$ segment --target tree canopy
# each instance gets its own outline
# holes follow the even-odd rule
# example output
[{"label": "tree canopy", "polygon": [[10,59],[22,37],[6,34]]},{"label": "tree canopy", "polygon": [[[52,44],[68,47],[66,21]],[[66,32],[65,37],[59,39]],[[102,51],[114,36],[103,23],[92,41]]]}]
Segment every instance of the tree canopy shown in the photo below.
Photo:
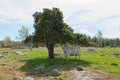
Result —
[{"label": "tree canopy", "polygon": [[12,41],[10,37],[8,36],[7,35],[3,41],[3,45],[6,47],[11,47],[12,45]]},{"label": "tree canopy", "polygon": [[73,30],[74,29],[72,29],[65,23],[64,23],[63,19],[63,15],[61,11],[57,8],[48,9],[46,8],[42,10],[44,11],[42,12],[36,12],[33,14],[34,20],[34,25],[35,31],[34,36],[34,40],[38,42],[42,42],[45,43],[47,48],[48,48],[49,58],[54,58],[54,45],[57,43],[61,43],[72,42],[73,36],[74,38]]},{"label": "tree canopy", "polygon": [[19,37],[18,35],[18,39],[23,40],[25,40],[29,35],[29,29],[27,27],[23,26],[18,30]]}]

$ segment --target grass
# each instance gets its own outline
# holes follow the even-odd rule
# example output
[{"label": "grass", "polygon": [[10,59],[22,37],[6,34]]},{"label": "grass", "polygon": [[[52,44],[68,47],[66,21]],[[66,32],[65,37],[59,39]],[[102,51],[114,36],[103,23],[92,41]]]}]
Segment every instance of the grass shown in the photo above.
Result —
[{"label": "grass", "polygon": [[[28,50],[30,49],[22,49],[18,51],[22,51],[24,53],[30,53],[20,56],[15,54],[15,50],[9,49],[5,49],[1,48],[0,50],[0,54],[3,55],[5,55],[5,57],[0,57],[0,59],[3,59],[5,64],[6,65],[10,65],[12,66],[10,67],[9,66],[0,66],[3,67],[5,69],[7,68],[4,67],[10,68],[10,69],[11,70],[6,71],[7,72],[10,71],[10,73],[15,72],[15,74],[19,74],[23,76],[23,77],[31,75],[31,76],[35,77],[36,80],[43,79],[47,79],[51,80],[62,79],[68,76],[69,70],[71,70],[75,68],[76,66],[80,65],[86,68],[94,69],[102,72],[109,73],[113,75],[117,76],[118,79],[120,79],[120,56],[118,57],[117,57],[112,54],[116,53],[120,54],[119,49],[120,51],[120,48],[110,48],[112,49],[104,48],[97,48],[97,52],[87,52],[85,48],[82,48],[81,51],[81,60],[75,59],[75,57],[71,56],[70,57],[69,61],[66,61],[64,55],[63,57],[63,52],[61,48],[60,47],[56,47],[55,49],[55,53],[58,53],[62,56],[58,56],[54,59],[48,59],[47,49],[43,47],[35,49],[34,49],[33,50],[33,51]],[[55,68],[58,69],[61,73],[62,74],[58,77],[53,77],[49,75],[50,71]],[[44,65],[46,68],[45,72],[40,72],[36,75],[34,70],[37,66],[41,66],[39,65]],[[5,70],[0,76],[0,80],[6,80],[3,78],[7,76],[1,76],[5,73]],[[13,75],[6,77],[12,79]],[[15,67],[13,68],[11,69],[11,68],[12,67]],[[0,64],[2,64],[1,62]]]},{"label": "grass", "polygon": [[[88,61],[90,61],[94,64],[91,64],[90,68],[99,70],[104,72],[111,73],[115,75],[116,75],[120,76],[120,56],[118,57],[116,57],[112,54],[116,53],[120,54],[119,49],[120,51],[120,48],[114,48],[112,49],[98,49],[98,52],[93,54],[88,53],[84,52],[83,51],[83,55],[82,59]],[[111,65],[112,63],[116,64],[118,65]],[[89,57],[86,56],[90,55],[89,56]]]}]

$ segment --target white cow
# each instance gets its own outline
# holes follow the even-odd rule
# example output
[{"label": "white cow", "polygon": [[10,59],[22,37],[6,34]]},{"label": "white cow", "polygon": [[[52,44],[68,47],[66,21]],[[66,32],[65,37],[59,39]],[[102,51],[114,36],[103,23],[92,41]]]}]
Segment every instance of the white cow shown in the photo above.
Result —
[{"label": "white cow", "polygon": [[68,58],[71,54],[71,56],[75,56],[76,57],[77,55],[80,60],[80,48],[78,47],[71,47],[67,48],[69,47],[64,47],[63,50],[64,50],[64,54],[66,58],[67,62],[69,58]]}]

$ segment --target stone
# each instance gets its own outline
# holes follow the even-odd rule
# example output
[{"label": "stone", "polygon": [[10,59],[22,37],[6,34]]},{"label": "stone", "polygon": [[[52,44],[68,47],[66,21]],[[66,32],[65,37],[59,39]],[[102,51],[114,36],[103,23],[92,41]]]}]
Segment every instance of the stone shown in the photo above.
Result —
[{"label": "stone", "polygon": [[45,70],[45,66],[39,66],[35,68],[35,71],[40,71],[44,72]]},{"label": "stone", "polygon": [[23,80],[23,77],[19,76],[14,76],[13,80]]},{"label": "stone", "polygon": [[0,57],[2,57],[4,56],[0,54]]},{"label": "stone", "polygon": [[4,63],[1,65],[6,65]]},{"label": "stone", "polygon": [[114,55],[115,57],[119,57],[120,55],[119,53],[114,53],[116,54],[111,54]]},{"label": "stone", "polygon": [[16,54],[19,55],[23,55],[25,54],[19,51],[16,51]]},{"label": "stone", "polygon": [[100,65],[99,65],[95,67],[95,69],[99,69],[104,68],[104,66]]},{"label": "stone", "polygon": [[30,77],[27,77],[23,80],[34,80],[34,78],[33,78],[29,76]]},{"label": "stone", "polygon": [[59,76],[60,74],[60,72],[56,69],[52,69],[51,74],[50,72],[51,76]]},{"label": "stone", "polygon": [[104,64],[109,64],[106,62],[104,62]]},{"label": "stone", "polygon": [[96,48],[94,47],[88,47],[86,48],[89,53],[89,51],[93,52],[97,52]]},{"label": "stone", "polygon": [[81,66],[77,66],[77,70],[79,71],[83,71],[83,68]]}]

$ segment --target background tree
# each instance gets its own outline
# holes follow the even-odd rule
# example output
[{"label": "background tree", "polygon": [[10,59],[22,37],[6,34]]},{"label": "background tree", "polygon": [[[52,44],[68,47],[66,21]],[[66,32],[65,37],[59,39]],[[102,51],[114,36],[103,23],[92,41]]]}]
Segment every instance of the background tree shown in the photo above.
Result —
[{"label": "background tree", "polygon": [[76,42],[73,44],[79,44],[77,45],[85,46],[89,45],[88,40],[88,36],[84,34],[76,33],[74,33],[75,37],[74,39],[76,39],[74,41]]},{"label": "background tree", "polygon": [[25,44],[34,42],[32,41],[33,37],[32,35],[28,35],[30,36],[26,37],[24,41],[23,41]]},{"label": "background tree", "polygon": [[0,41],[0,47],[4,47],[4,45],[3,41]]},{"label": "background tree", "polygon": [[35,32],[33,36],[34,36],[34,41],[45,43],[46,46],[48,50],[50,60],[51,59],[55,58],[54,57],[54,48],[55,44],[60,43],[72,42],[73,38],[74,38],[73,31],[66,23],[64,23],[63,19],[63,15],[61,11],[57,8],[49,9],[45,8],[44,10],[43,8],[43,12],[35,12],[33,16],[34,18],[34,24]]},{"label": "background tree", "polygon": [[12,45],[12,41],[10,37],[6,36],[4,40],[3,41],[4,47],[11,47]]},{"label": "background tree", "polygon": [[102,47],[103,47],[102,43],[103,44],[102,42],[103,40],[102,36],[102,32],[100,31],[97,32],[98,44]]},{"label": "background tree", "polygon": [[19,36],[17,38],[21,40],[25,40],[29,35],[29,29],[26,27],[22,26],[18,31]]},{"label": "background tree", "polygon": [[98,39],[95,35],[92,39],[91,37],[92,41],[94,47],[98,46],[98,42],[97,44],[98,40]]},{"label": "background tree", "polygon": [[26,38],[23,42],[26,44],[27,44],[27,45],[31,50],[32,52],[33,45],[32,36],[30,35],[27,37]]},{"label": "background tree", "polygon": [[115,46],[118,47],[119,47],[120,41],[119,43],[119,38],[116,38],[115,41]]}]

